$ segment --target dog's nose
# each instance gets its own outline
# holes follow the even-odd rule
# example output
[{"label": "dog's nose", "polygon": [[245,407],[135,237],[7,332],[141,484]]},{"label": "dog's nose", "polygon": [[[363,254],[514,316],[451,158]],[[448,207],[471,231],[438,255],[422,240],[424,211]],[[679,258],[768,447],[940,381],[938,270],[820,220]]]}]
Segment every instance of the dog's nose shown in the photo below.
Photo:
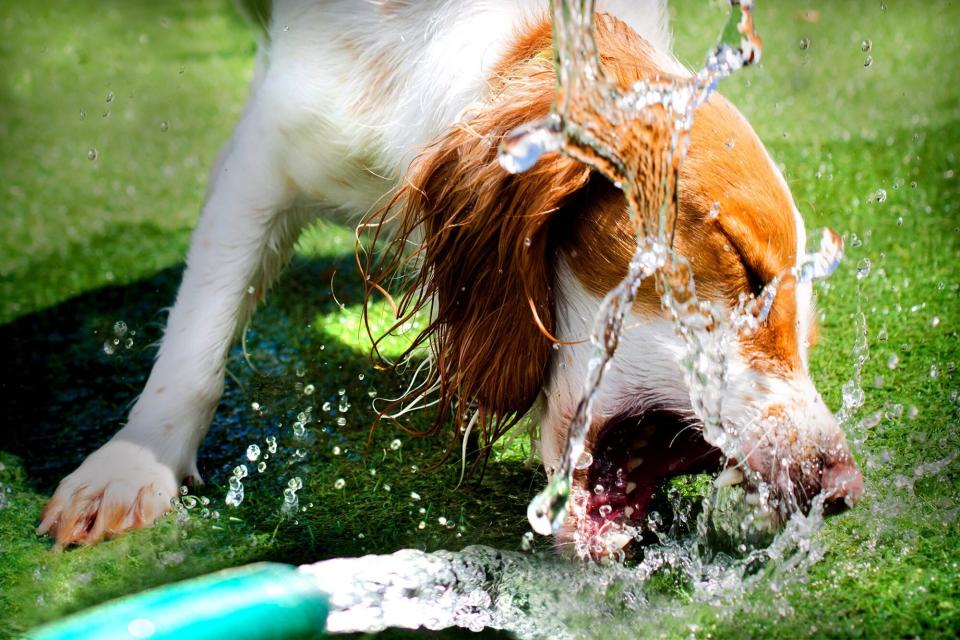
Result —
[{"label": "dog's nose", "polygon": [[826,466],[822,472],[821,489],[825,497],[824,504],[824,513],[828,515],[840,513],[856,505],[862,498],[864,491],[864,484],[862,474],[852,459]]}]

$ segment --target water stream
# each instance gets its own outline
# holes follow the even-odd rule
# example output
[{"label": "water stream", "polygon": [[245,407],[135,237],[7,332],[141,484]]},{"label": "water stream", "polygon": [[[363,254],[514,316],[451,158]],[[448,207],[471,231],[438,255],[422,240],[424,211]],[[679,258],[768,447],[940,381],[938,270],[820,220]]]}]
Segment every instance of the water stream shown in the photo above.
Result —
[{"label": "water stream", "polygon": [[[823,550],[815,535],[823,523],[822,505],[816,499],[808,514],[794,513],[777,534],[755,524],[756,513],[744,504],[743,488],[714,489],[695,509],[673,496],[674,519],[661,529],[647,523],[656,541],[644,547],[639,559],[624,563],[613,553],[600,563],[572,563],[552,553],[524,553],[471,545],[459,552],[404,549],[392,554],[334,559],[300,567],[331,600],[328,633],[376,632],[389,627],[439,629],[459,627],[477,631],[486,628],[505,630],[521,638],[562,638],[583,636],[586,630],[602,628],[605,637],[636,637],[638,620],[649,630],[694,602],[732,611],[759,579],[776,591],[822,557]],[[761,45],[753,26],[751,0],[732,0],[729,18],[702,69],[686,78],[637,82],[626,91],[605,79],[593,37],[594,0],[555,0],[551,4],[558,85],[554,112],[546,119],[521,127],[505,138],[500,149],[500,164],[511,173],[528,170],[547,152],[560,151],[593,167],[624,192],[636,236],[636,250],[625,279],[606,296],[597,312],[591,340],[594,350],[577,410],[570,424],[561,467],[529,505],[528,516],[533,531],[549,536],[561,525],[571,506],[572,475],[584,451],[595,397],[620,340],[626,316],[644,279],[655,278],[663,294],[662,303],[687,348],[683,363],[692,405],[709,440],[734,456],[737,438],[721,420],[727,373],[725,334],[706,330],[721,321],[742,330],[744,323],[762,322],[777,291],[779,276],[766,285],[762,293],[733,311],[697,298],[690,265],[672,250],[678,176],[697,108],[711,96],[721,79],[760,59]],[[843,253],[837,234],[823,232],[813,249],[793,272],[801,282],[824,278],[835,270]],[[621,142],[627,129],[642,130],[646,144],[638,151],[627,151]],[[245,465],[232,476],[229,502],[242,500]],[[840,417],[845,421],[857,405],[845,395]],[[285,489],[285,507],[296,498],[299,480]],[[248,451],[248,461],[257,463],[261,451]],[[866,351],[857,344],[861,367]]]},{"label": "water stream", "polygon": [[[605,636],[635,635],[637,619],[650,626],[683,602],[733,603],[761,576],[775,585],[822,556],[813,535],[822,525],[822,510],[816,502],[808,515],[795,513],[778,535],[759,535],[747,525],[751,517],[735,490],[712,493],[692,521],[672,523],[669,531],[655,532],[660,541],[644,548],[640,563],[568,563],[551,555],[525,554],[472,545],[460,552],[400,550],[392,555],[330,560],[300,568],[331,596],[333,611],[328,622],[328,632],[376,631],[389,627],[440,629],[455,626],[476,630],[491,628],[506,630],[522,638],[572,638],[602,622]],[[736,445],[721,420],[726,374],[724,335],[704,329],[731,311],[698,300],[688,264],[671,249],[679,170],[696,110],[716,90],[719,80],[758,60],[762,50],[752,22],[752,1],[733,2],[728,22],[701,70],[685,79],[636,83],[625,92],[604,78],[593,37],[594,0],[557,0],[551,4],[558,85],[554,112],[544,120],[521,127],[505,138],[500,150],[501,166],[514,173],[530,169],[545,152],[561,151],[592,166],[625,192],[638,245],[624,280],[605,297],[597,313],[591,340],[594,350],[578,407],[570,425],[561,467],[528,508],[529,521],[535,532],[549,536],[561,525],[569,509],[573,471],[584,450],[593,403],[620,338],[625,318],[644,279],[657,277],[665,306],[688,350],[684,362],[693,407],[711,441],[725,449]],[[830,275],[843,253],[835,234],[823,233],[819,245],[794,272],[805,281]],[[776,293],[777,277],[750,304],[760,307],[732,311],[734,324],[763,316]],[[639,153],[626,151],[621,141],[627,128],[643,130],[648,144]],[[684,598],[663,598],[664,590]]]}]

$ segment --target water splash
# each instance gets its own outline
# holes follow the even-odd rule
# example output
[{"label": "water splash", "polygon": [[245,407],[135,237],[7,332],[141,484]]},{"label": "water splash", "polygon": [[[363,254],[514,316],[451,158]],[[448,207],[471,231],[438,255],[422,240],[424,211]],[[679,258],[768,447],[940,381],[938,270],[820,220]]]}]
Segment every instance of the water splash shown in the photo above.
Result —
[{"label": "water splash", "polygon": [[[682,592],[685,601],[722,608],[736,605],[760,579],[780,590],[824,554],[812,536],[821,522],[820,504],[815,505],[809,516],[795,517],[769,547],[745,549],[743,553],[716,550],[703,543],[705,531],[717,540],[726,526],[737,528],[728,511],[703,512],[698,521],[699,533],[673,538],[664,537],[660,543],[648,547],[641,562],[633,567],[618,563],[594,564],[570,564],[552,554],[544,555],[504,551],[482,546],[469,546],[459,552],[404,549],[392,554],[334,559],[299,567],[329,598],[331,609],[327,622],[326,633],[374,633],[390,627],[435,630],[456,627],[477,631],[487,628],[505,630],[522,639],[555,639],[583,637],[583,629],[603,628],[604,637],[637,637],[636,621],[642,619],[646,628],[661,628],[676,611],[662,596]],[[775,568],[765,573],[756,569],[775,559]]]},{"label": "water splash", "polygon": [[[695,111],[712,95],[721,79],[760,59],[761,43],[753,27],[751,0],[735,1],[718,43],[708,55],[704,67],[688,78],[635,82],[626,92],[605,77],[593,36],[594,0],[552,3],[555,66],[557,71],[557,96],[551,116],[517,129],[505,138],[499,150],[499,161],[506,170],[516,172],[530,168],[545,152],[558,150],[593,167],[621,189],[625,196],[638,245],[624,280],[603,298],[590,339],[594,348],[579,404],[569,426],[564,455],[550,483],[529,505],[528,518],[534,531],[547,535],[557,530],[564,520],[571,495],[573,471],[583,453],[592,418],[592,408],[606,370],[619,343],[625,317],[643,280],[655,276],[663,293],[663,301],[688,349],[684,363],[694,411],[703,424],[708,440],[724,448],[725,438],[720,419],[725,387],[725,338],[703,329],[716,323],[721,309],[697,300],[691,270],[686,261],[671,250],[676,210],[676,190],[680,164],[685,154]],[[622,141],[634,138],[640,130],[644,143],[627,149]],[[644,186],[635,177],[644,176]]]}]

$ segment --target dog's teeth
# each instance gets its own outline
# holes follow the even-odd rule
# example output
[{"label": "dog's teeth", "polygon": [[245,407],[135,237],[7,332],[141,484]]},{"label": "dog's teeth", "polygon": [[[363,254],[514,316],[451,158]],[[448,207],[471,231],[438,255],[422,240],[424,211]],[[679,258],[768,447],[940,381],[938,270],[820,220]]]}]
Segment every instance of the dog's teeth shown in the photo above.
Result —
[{"label": "dog's teeth", "polygon": [[607,540],[613,549],[621,549],[631,542],[632,537],[623,533],[614,533],[607,536]]},{"label": "dog's teeth", "polygon": [[760,495],[757,493],[748,493],[745,497],[746,503],[752,506],[756,506],[760,504]]},{"label": "dog's teeth", "polygon": [[714,481],[715,487],[720,488],[740,484],[745,479],[741,471],[738,467],[728,467],[721,472]]},{"label": "dog's teeth", "polygon": [[631,518],[635,510],[633,506],[626,506],[624,510],[624,514],[627,518]]},{"label": "dog's teeth", "polygon": [[643,458],[638,457],[634,457],[629,460],[626,466],[627,472],[631,472],[642,464],[643,464]]},{"label": "dog's teeth", "polygon": [[628,482],[626,486],[626,491],[625,489],[626,494],[630,494],[631,493],[635,490],[637,486],[637,482]]}]

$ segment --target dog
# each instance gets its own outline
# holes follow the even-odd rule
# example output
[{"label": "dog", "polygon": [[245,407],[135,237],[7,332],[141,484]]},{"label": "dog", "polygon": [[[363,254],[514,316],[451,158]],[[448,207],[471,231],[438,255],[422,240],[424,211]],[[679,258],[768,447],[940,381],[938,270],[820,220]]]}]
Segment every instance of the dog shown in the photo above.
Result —
[{"label": "dog", "polygon": [[[511,176],[497,164],[497,145],[510,130],[549,114],[556,87],[546,0],[490,0],[479,4],[452,0],[274,0],[258,54],[247,106],[213,168],[201,217],[193,234],[183,277],[153,369],[123,428],[61,482],[42,514],[38,531],[53,536],[57,545],[88,544],[150,524],[167,512],[183,480],[200,480],[195,458],[221,396],[228,348],[290,256],[299,232],[320,215],[340,223],[372,227],[389,239],[383,260],[371,264],[371,287],[378,287],[411,263],[419,269],[397,306],[400,318],[428,309],[430,321],[414,345],[429,345],[442,422],[454,405],[473,408],[473,424],[495,435],[527,415],[539,426],[540,451],[548,476],[556,473],[593,349],[585,339],[602,297],[623,278],[636,246],[622,193],[604,178],[572,158],[551,153],[526,173]],[[559,535],[602,528],[608,521],[643,522],[658,481],[680,473],[724,468],[722,483],[761,478],[777,496],[804,510],[818,493],[835,510],[852,505],[863,495],[863,481],[840,428],[808,376],[808,351],[816,336],[811,284],[794,275],[807,246],[804,223],[781,174],[745,118],[717,93],[698,109],[680,173],[675,248],[690,263],[699,296],[732,309],[779,277],[773,304],[753,332],[722,325],[729,338],[727,385],[723,419],[738,443],[707,442],[695,423],[681,361],[685,349],[652,281],[643,282],[597,400],[587,442],[594,464],[574,480],[585,496],[596,483],[606,486],[602,499],[590,497]],[[642,79],[689,76],[673,56],[664,0],[600,0],[595,34],[605,72],[623,87]],[[404,260],[403,247],[413,245],[415,260]]]}]

